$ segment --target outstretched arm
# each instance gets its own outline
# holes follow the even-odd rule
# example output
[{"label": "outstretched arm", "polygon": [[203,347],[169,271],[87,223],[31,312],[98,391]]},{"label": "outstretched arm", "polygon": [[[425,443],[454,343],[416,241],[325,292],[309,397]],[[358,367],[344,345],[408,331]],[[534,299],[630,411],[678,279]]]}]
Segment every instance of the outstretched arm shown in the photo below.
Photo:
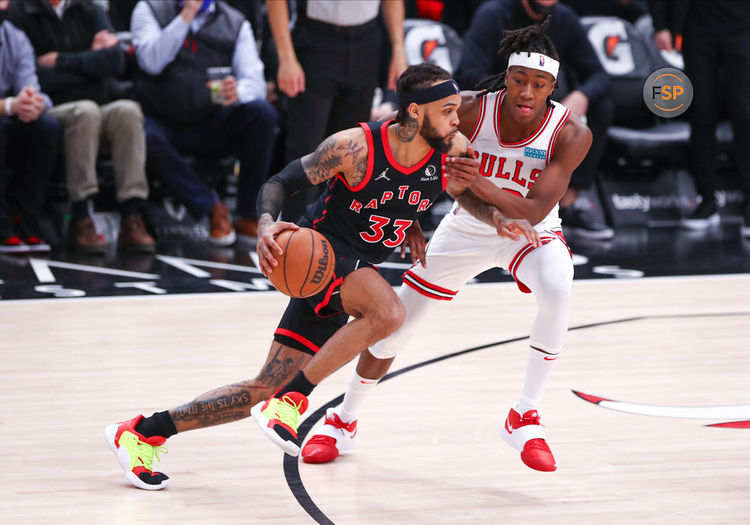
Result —
[{"label": "outstretched arm", "polygon": [[472,215],[481,221],[495,228],[499,236],[507,237],[515,241],[523,237],[530,243],[535,246],[539,246],[539,237],[538,233],[526,219],[511,219],[506,217],[494,206],[485,202],[481,199],[469,189],[468,189],[457,195],[452,195],[456,201]]},{"label": "outstretched arm", "polygon": [[539,240],[538,234],[526,219],[510,219],[504,216],[497,207],[486,202],[471,190],[470,185],[475,184],[480,177],[479,172],[479,164],[476,158],[476,154],[464,135],[458,134],[449,155],[458,155],[446,157],[445,171],[447,182],[446,190],[462,207],[479,220],[496,228],[498,235],[517,240],[522,236],[537,247]]},{"label": "outstretched arm", "polygon": [[506,216],[526,219],[532,224],[536,224],[546,217],[567,190],[572,173],[585,157],[591,144],[592,136],[591,131],[573,114],[563,127],[558,138],[553,157],[524,198],[502,190],[483,177],[478,177],[476,183],[470,187],[479,197],[501,209]]}]

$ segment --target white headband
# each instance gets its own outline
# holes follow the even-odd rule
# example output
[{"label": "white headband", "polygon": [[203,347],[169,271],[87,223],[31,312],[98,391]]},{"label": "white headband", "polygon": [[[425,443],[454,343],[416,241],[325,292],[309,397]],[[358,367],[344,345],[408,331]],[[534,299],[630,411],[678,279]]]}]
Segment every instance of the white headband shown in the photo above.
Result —
[{"label": "white headband", "polygon": [[552,58],[543,54],[535,52],[523,52],[519,53],[514,53],[509,56],[508,67],[515,66],[521,66],[550,73],[556,80],[559,69],[559,62]]}]

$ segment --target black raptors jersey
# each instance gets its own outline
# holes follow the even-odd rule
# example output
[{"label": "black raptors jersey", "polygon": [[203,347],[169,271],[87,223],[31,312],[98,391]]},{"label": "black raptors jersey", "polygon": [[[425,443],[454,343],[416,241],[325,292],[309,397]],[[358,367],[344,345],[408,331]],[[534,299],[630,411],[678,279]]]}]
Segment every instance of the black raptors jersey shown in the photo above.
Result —
[{"label": "black raptors jersey", "polygon": [[343,244],[351,248],[357,258],[373,263],[383,262],[404,240],[406,231],[417,217],[427,210],[445,188],[445,179],[442,173],[442,165],[445,155],[431,149],[423,159],[412,167],[401,166],[394,158],[389,145],[387,130],[391,122],[359,123],[366,135],[368,151],[366,176],[356,187],[350,187],[344,177],[340,174],[329,180],[321,197],[307,209],[306,218],[314,228],[328,237],[336,244]]}]

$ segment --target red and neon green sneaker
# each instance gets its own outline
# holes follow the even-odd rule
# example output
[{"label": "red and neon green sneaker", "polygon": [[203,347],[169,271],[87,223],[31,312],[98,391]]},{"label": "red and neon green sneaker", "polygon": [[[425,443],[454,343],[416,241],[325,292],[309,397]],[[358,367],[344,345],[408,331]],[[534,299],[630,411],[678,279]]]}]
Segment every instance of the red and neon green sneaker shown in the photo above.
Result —
[{"label": "red and neon green sneaker", "polygon": [[141,414],[131,420],[110,425],[105,428],[105,438],[109,446],[117,457],[121,466],[125,471],[125,475],[129,482],[138,488],[146,490],[160,490],[169,485],[169,477],[160,472],[154,472],[152,465],[154,459],[159,462],[159,453],[168,453],[166,447],[162,447],[167,438],[160,436],[145,437],[134,429],[143,417]]},{"label": "red and neon green sneaker", "polygon": [[251,410],[251,414],[265,434],[286,453],[295,457],[299,455],[300,449],[297,443],[297,431],[299,423],[299,416],[305,412],[308,406],[307,397],[298,392],[288,392],[280,398],[273,397],[257,404]]}]

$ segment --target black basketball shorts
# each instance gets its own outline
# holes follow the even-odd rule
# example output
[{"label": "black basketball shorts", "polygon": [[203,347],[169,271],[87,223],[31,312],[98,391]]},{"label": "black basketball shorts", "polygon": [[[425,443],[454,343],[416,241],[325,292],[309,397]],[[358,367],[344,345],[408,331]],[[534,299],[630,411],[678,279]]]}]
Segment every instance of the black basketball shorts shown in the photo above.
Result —
[{"label": "black basketball shorts", "polygon": [[316,295],[305,298],[291,298],[274,335],[274,341],[309,354],[314,355],[333,334],[348,322],[349,315],[343,310],[339,292],[340,287],[345,277],[356,270],[367,267],[376,268],[372,265],[360,259],[345,246],[327,236],[334,250],[336,261],[332,278],[326,287]]}]

